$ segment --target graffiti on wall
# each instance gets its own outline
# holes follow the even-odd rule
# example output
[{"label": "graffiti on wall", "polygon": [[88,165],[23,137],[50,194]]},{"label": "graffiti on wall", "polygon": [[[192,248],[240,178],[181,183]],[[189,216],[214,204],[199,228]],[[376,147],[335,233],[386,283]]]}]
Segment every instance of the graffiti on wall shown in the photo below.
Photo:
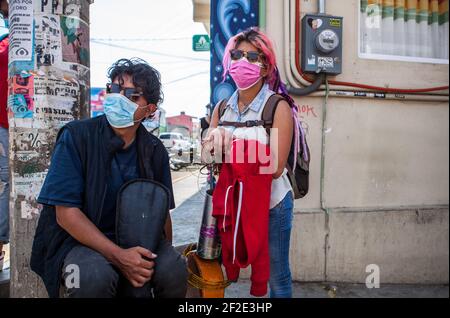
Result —
[{"label": "graffiti on wall", "polygon": [[34,104],[33,98],[34,94],[34,79],[32,75],[28,76],[14,75],[10,80],[9,86],[9,90],[8,105],[14,117],[21,118],[31,118],[33,114]]},{"label": "graffiti on wall", "polygon": [[73,17],[69,17],[63,16],[61,19],[62,41],[62,49],[63,61],[68,62],[80,64],[85,66],[89,66],[89,27],[86,23],[79,19]]},{"label": "graffiti on wall", "polygon": [[236,88],[232,80],[229,76],[223,81],[222,72],[223,74],[222,60],[225,48],[229,38],[251,26],[258,26],[259,20],[259,1],[241,0],[217,0],[211,2],[211,37],[212,41],[211,52],[211,73],[210,77],[211,91],[211,102],[214,106],[222,99],[230,97]]}]

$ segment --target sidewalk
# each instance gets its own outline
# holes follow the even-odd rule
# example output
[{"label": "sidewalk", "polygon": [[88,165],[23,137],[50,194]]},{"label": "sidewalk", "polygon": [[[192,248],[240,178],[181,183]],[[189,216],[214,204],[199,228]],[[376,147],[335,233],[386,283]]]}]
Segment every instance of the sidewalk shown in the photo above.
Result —
[{"label": "sidewalk", "polygon": [[195,171],[188,174],[187,176],[179,178],[174,178],[174,188],[176,208],[171,213],[173,231],[173,245],[178,246],[197,242],[202,218],[205,191],[206,187],[206,177],[199,175],[199,171]]},{"label": "sidewalk", "polygon": [[[449,298],[449,285],[409,285],[381,284],[380,289],[369,289],[363,284],[339,283],[315,283],[293,282],[293,298],[392,298]],[[173,242],[174,246],[178,246],[197,242],[201,222],[205,188],[205,178],[201,177],[197,181],[197,176],[191,175],[174,184],[174,191],[176,194],[177,208],[172,211],[173,235]],[[234,283],[227,288],[225,292],[225,298],[253,298],[249,295],[250,285],[249,279],[239,279],[238,283]]]},{"label": "sidewalk", "polygon": [[[363,284],[337,283],[315,283],[293,282],[293,298],[449,298],[449,285],[411,285],[403,284],[399,285],[389,284],[381,285],[379,289],[369,289]],[[249,295],[250,285],[250,281],[241,279],[236,283],[231,285],[225,290],[225,298],[255,298]]]},{"label": "sidewalk", "polygon": [[[296,298],[449,298],[449,285],[407,285],[381,284],[380,289],[369,289],[363,284],[319,282],[315,283],[293,282],[293,297]],[[176,195],[175,199],[177,207],[172,211],[173,237],[173,241],[174,247],[197,242],[201,222],[204,197],[206,185],[204,176],[199,177],[197,171],[189,171],[189,173],[181,173],[174,178],[174,191]],[[225,298],[254,298],[249,294],[250,286],[250,281],[247,279],[239,279],[239,281],[230,285],[225,291]],[[9,269],[0,273],[0,298],[8,296],[6,281],[9,277]]]}]

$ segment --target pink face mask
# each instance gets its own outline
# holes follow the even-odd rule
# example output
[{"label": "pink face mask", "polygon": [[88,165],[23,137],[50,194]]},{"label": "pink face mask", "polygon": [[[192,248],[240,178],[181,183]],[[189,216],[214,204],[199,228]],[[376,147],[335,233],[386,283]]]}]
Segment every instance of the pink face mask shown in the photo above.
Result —
[{"label": "pink face mask", "polygon": [[253,64],[249,62],[244,58],[240,60],[232,63],[229,70],[230,75],[240,90],[245,90],[255,85],[259,80],[262,77],[260,73],[261,71],[261,66],[257,64]]}]

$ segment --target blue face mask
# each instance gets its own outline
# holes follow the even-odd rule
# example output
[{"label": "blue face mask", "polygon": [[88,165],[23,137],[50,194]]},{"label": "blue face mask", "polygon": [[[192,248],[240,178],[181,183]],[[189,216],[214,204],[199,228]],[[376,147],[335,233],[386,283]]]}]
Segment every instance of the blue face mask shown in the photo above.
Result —
[{"label": "blue face mask", "polygon": [[106,94],[103,105],[104,107],[104,112],[106,116],[108,121],[112,127],[119,128],[126,128],[134,125],[134,123],[142,120],[134,121],[134,112],[140,107],[136,104],[123,95],[116,93]]}]

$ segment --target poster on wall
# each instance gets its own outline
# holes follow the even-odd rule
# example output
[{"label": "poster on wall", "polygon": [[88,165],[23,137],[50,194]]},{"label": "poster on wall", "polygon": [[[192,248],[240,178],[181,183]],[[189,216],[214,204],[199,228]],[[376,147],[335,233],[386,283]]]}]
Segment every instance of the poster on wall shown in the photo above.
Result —
[{"label": "poster on wall", "polygon": [[56,129],[60,128],[75,118],[78,118],[79,114],[78,100],[70,97],[48,96],[35,96],[35,110],[33,126],[35,128],[39,128],[52,127]]},{"label": "poster on wall", "polygon": [[88,24],[78,18],[63,16],[61,19],[61,29],[62,51],[63,61],[73,63],[80,64],[87,67],[89,66],[89,28]]},{"label": "poster on wall", "polygon": [[14,162],[13,172],[22,177],[26,175],[45,171],[48,167],[48,161],[53,144],[50,142],[52,140],[50,130],[27,128],[16,128],[13,132],[14,141],[12,145],[14,152],[13,156]]},{"label": "poster on wall", "polygon": [[44,171],[39,173],[27,174],[28,175],[21,176],[17,174],[14,174],[14,179],[15,181],[14,186],[15,194],[16,198],[15,203],[20,205],[21,218],[30,220],[38,216],[40,212],[39,205],[36,201],[37,197],[38,196],[45,178],[46,174]]},{"label": "poster on wall", "polygon": [[18,74],[22,71],[27,71],[32,70],[34,66],[33,57],[33,49],[34,51],[33,42],[34,35],[33,8],[33,0],[9,0],[9,54],[8,59],[10,65],[14,65],[10,69],[14,69]]},{"label": "poster on wall", "polygon": [[88,2],[91,0],[85,1],[87,0],[64,0],[63,3],[63,15],[68,16],[79,18],[84,21],[88,21],[89,19],[89,6],[85,5],[81,5],[82,2]]},{"label": "poster on wall", "polygon": [[53,96],[62,97],[69,97],[73,99],[77,99],[79,92],[79,87],[78,83],[74,81],[70,81],[63,79],[52,78],[39,76],[34,77],[34,88],[36,96],[41,95]]},{"label": "poster on wall", "polygon": [[229,38],[250,27],[259,25],[259,1],[243,0],[217,0],[211,2],[211,37],[212,41],[211,52],[211,73],[210,78],[211,92],[211,102],[214,106],[222,99],[230,97],[236,88],[232,80],[229,76],[223,81],[223,73],[222,60],[227,43]]},{"label": "poster on wall", "polygon": [[62,51],[60,28],[60,17],[57,15],[47,14],[49,15],[36,16],[35,25],[35,29],[36,35],[35,39],[36,53],[36,67],[57,65],[62,62],[62,56],[61,49]]},{"label": "poster on wall", "polygon": [[58,131],[64,124],[84,116],[84,112],[89,112],[89,82],[90,78],[89,61],[89,28],[87,22],[90,2],[85,0],[10,0],[10,34],[8,106],[8,113],[10,128],[11,196],[12,215],[20,226],[27,223],[22,223],[15,218],[32,220],[39,216],[40,207],[36,200],[45,178]]},{"label": "poster on wall", "polygon": [[34,0],[34,12],[36,13],[57,14],[59,15],[63,13],[63,0]]},{"label": "poster on wall", "polygon": [[34,93],[34,78],[32,75],[28,76],[14,75],[11,79],[10,90],[8,98],[8,105],[11,111],[13,117],[18,118],[33,118],[34,103],[33,99]]},{"label": "poster on wall", "polygon": [[80,64],[74,63],[63,62],[61,66],[61,69],[64,73],[64,75],[73,79],[76,79],[80,85],[85,85],[86,87],[90,81],[90,68],[86,66]]},{"label": "poster on wall", "polygon": [[51,150],[53,148],[55,131],[50,129],[39,129],[16,127],[11,130],[11,147],[13,151],[11,153],[11,160],[15,163],[12,166],[12,193],[16,208],[20,213],[22,219],[31,219],[40,212],[36,199],[39,193],[46,175],[49,163]]}]

